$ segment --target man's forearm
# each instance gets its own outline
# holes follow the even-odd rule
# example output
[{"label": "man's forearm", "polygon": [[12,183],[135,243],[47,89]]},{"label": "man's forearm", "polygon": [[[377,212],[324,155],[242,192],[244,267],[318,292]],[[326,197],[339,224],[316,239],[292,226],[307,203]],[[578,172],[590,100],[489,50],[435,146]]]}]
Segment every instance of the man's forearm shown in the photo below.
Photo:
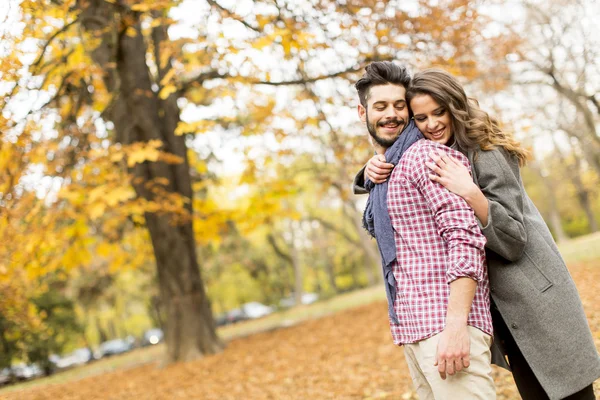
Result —
[{"label": "man's forearm", "polygon": [[466,277],[462,277],[455,280],[450,283],[450,292],[446,320],[446,326],[466,325],[477,286],[478,283],[473,279]]},{"label": "man's forearm", "polygon": [[467,277],[460,277],[450,283],[450,293],[445,325],[444,329],[440,334],[434,365],[438,367],[438,371],[442,379],[446,379],[446,374],[452,375],[470,365],[470,339],[467,322],[477,285],[477,282]]}]

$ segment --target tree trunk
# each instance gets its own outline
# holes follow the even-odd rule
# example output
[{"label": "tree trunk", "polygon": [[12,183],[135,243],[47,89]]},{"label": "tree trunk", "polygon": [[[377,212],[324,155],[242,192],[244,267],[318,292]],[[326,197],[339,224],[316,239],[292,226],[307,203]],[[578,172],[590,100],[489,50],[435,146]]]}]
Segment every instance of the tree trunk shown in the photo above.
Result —
[{"label": "tree trunk", "polygon": [[[558,156],[559,159],[564,166],[567,173],[567,177],[573,184],[575,188],[578,201],[584,212],[588,221],[588,225],[591,233],[598,232],[598,225],[595,218],[590,200],[590,195],[589,191],[586,187],[581,176],[581,161],[576,154],[573,157],[573,163],[570,162],[556,142],[553,137],[555,152]],[[551,187],[548,191],[552,191]]]},{"label": "tree trunk", "polygon": [[[359,242],[365,255],[365,261],[364,268],[370,287],[383,282],[383,274],[381,270],[381,259],[377,251],[373,245],[374,239],[370,238],[362,225],[362,220],[353,203],[345,204],[344,212],[351,221],[359,238]],[[380,271],[379,273],[374,273],[374,267],[378,271]]]},{"label": "tree trunk", "polygon": [[209,302],[201,279],[199,267],[196,260],[194,237],[186,232],[185,227],[171,226],[167,218],[150,214],[146,217],[156,258],[161,297],[161,301],[166,312],[165,337],[169,361],[183,361],[195,359],[204,354],[211,354],[220,350],[222,346],[217,336],[214,322]]},{"label": "tree trunk", "polygon": [[558,205],[553,186],[549,180],[543,173],[540,166],[537,162],[532,162],[529,164],[539,177],[545,189],[546,195],[550,202],[549,217],[548,224],[549,224],[557,242],[562,242],[569,239],[562,227],[561,219],[558,210]]},{"label": "tree trunk", "polygon": [[165,330],[166,328],[165,322],[163,316],[163,308],[161,303],[160,296],[153,295],[150,300],[149,310],[150,317],[153,322],[154,326]]},{"label": "tree trunk", "polygon": [[[600,175],[600,145],[590,138],[596,133],[592,132],[586,132],[587,130],[583,124],[577,124],[574,126],[561,125],[561,129],[568,135],[571,140],[571,143],[575,143],[580,147],[580,151],[582,152],[585,159],[591,167],[595,170],[598,175]],[[559,149],[557,144],[553,137],[555,148]]]},{"label": "tree trunk", "polygon": [[114,321],[115,320],[110,319],[108,322],[108,325],[109,335],[111,339],[114,339],[119,337]]},{"label": "tree trunk", "polygon": [[[295,239],[293,230],[293,226],[290,222],[289,227],[289,231],[292,236],[291,241],[288,245],[289,251],[284,250],[278,243],[273,233],[267,234],[267,240],[273,249],[276,255],[287,264],[292,267],[294,275],[293,284],[288,284],[291,288],[293,292],[293,297],[296,305],[302,304],[300,302],[303,290],[303,274],[298,252],[295,245]],[[290,281],[289,274],[285,273],[285,277],[288,282]]]},{"label": "tree trunk", "polygon": [[294,299],[295,305],[302,305],[303,285],[303,272],[301,263],[296,244],[296,239],[294,231],[295,229],[292,222],[290,222],[289,227],[291,235],[290,246],[291,252],[291,256],[292,264],[294,272]]},{"label": "tree trunk", "polygon": [[580,174],[581,168],[581,161],[576,155],[574,158],[574,164],[572,167],[573,172],[572,176],[575,187],[577,192],[577,196],[580,203],[583,209],[585,214],[588,221],[588,225],[591,233],[594,233],[598,231],[598,225],[595,216],[593,212],[592,205],[590,199],[590,194],[583,181]]},{"label": "tree trunk", "polygon": [[[335,273],[334,269],[333,260],[329,257],[328,250],[328,246],[321,244],[319,248],[320,257],[323,264],[323,270],[327,278],[327,281],[329,285],[336,294],[340,291],[337,286]],[[318,232],[315,232],[315,238],[312,243],[318,243]]]},{"label": "tree trunk", "polygon": [[99,317],[96,317],[96,319],[95,323],[98,334],[99,340],[100,343],[104,342],[108,340],[108,336],[106,332],[103,328]]},{"label": "tree trunk", "polygon": [[569,239],[562,227],[561,219],[555,204],[552,205],[549,214],[549,223],[552,228],[553,233],[554,232],[557,243],[563,242]]},{"label": "tree trunk", "polygon": [[[140,14],[102,0],[92,0],[78,4],[82,9],[82,24],[85,30],[101,40],[101,44],[92,51],[92,58],[104,70],[106,87],[116,97],[106,115],[115,125],[116,141],[126,144],[159,140],[163,143],[162,150],[180,157],[184,162],[174,165],[157,162],[137,163],[133,171],[135,176],[134,187],[138,196],[151,201],[155,195],[146,184],[157,178],[166,178],[169,184],[163,189],[183,196],[191,200],[185,204],[190,217],[185,223],[173,224],[169,215],[146,213],[146,222],[153,246],[162,301],[166,311],[166,326],[167,362],[189,360],[221,350],[222,345],[217,336],[210,306],[201,277],[197,257],[191,215],[193,217],[191,180],[184,137],[175,135],[175,129],[179,121],[179,111],[175,93],[164,100],[158,97],[156,86],[171,66],[169,61],[164,68],[158,67],[158,76],[152,77],[146,62],[147,46],[141,29]],[[160,40],[168,40],[165,26],[158,26],[153,31],[152,38],[157,55],[160,48]],[[136,35],[126,34],[127,28],[135,30]]]}]

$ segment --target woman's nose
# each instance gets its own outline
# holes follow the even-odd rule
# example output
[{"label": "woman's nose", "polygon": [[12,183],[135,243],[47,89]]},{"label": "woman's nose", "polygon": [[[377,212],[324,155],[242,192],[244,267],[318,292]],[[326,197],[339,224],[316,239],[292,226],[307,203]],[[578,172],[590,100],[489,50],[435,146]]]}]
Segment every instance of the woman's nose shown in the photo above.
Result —
[{"label": "woman's nose", "polygon": [[437,119],[432,118],[428,118],[427,123],[427,128],[432,129],[436,127],[437,127]]}]

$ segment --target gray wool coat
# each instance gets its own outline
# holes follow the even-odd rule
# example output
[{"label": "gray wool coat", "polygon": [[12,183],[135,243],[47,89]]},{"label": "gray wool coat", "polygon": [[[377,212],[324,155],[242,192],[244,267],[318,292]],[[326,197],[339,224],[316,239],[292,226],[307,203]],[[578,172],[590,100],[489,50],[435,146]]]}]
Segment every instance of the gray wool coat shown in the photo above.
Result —
[{"label": "gray wool coat", "polygon": [[[488,200],[488,224],[480,227],[487,239],[486,252],[491,296],[525,358],[551,400],[561,399],[584,388],[600,377],[600,359],[575,285],[544,220],[524,189],[517,159],[501,149],[486,151],[481,150],[466,152],[472,167],[473,179]],[[499,344],[502,338],[496,337],[493,353],[494,363],[507,367]],[[354,192],[358,194],[364,193],[361,171],[355,179]]]}]

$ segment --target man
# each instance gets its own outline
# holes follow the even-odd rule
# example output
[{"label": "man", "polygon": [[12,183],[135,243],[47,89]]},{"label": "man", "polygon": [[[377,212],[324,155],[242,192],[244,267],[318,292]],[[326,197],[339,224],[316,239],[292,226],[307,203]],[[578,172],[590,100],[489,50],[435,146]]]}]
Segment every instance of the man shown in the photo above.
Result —
[{"label": "man", "polygon": [[[358,111],[361,121],[365,123],[378,155],[396,165],[389,180],[372,188],[365,213],[365,226],[377,239],[383,266],[389,305],[390,325],[395,344],[404,346],[407,363],[420,399],[492,399],[496,397],[491,371],[491,346],[492,326],[489,304],[489,287],[484,253],[485,239],[478,226],[473,212],[463,199],[447,191],[440,185],[431,181],[425,163],[431,150],[444,148],[438,144],[424,140],[412,122],[408,124],[409,112],[404,93],[411,79],[405,69],[390,62],[376,62],[367,66],[365,75],[355,84],[360,100]],[[466,158],[458,152],[445,149],[469,167]]]}]

